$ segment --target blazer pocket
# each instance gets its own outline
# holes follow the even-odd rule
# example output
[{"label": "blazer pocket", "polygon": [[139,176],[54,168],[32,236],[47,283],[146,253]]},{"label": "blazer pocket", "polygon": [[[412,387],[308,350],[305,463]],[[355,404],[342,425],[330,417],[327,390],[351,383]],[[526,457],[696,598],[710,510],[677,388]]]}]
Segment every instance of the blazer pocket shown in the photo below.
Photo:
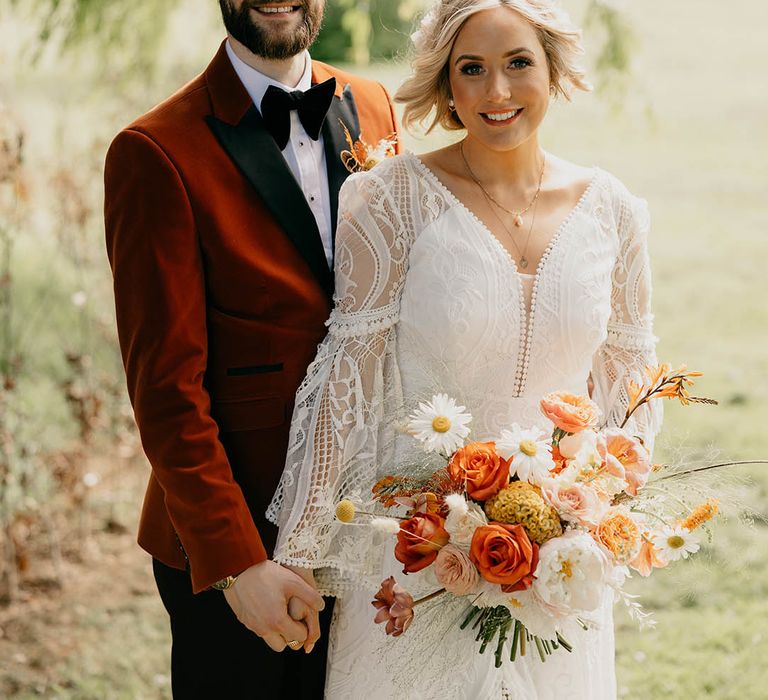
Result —
[{"label": "blazer pocket", "polygon": [[212,414],[222,432],[237,432],[264,429],[282,425],[285,421],[285,404],[282,398],[276,397],[263,397],[217,402],[212,403]]}]

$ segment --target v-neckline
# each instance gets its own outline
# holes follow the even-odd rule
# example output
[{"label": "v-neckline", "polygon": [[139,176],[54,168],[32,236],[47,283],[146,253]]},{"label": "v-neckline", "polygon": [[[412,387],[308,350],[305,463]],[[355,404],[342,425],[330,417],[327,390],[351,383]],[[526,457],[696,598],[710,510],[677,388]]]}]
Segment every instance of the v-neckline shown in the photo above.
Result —
[{"label": "v-neckline", "polygon": [[[576,203],[558,226],[540,258],[533,274],[520,272],[516,262],[509,251],[478,216],[446,186],[434,172],[415,153],[410,155],[418,164],[429,181],[455,206],[471,218],[492,243],[512,268],[517,283],[520,307],[520,340],[515,379],[514,396],[521,397],[525,390],[534,330],[537,295],[541,274],[556,245],[595,187],[600,171],[599,167],[593,167],[592,177]],[[526,298],[522,277],[533,278],[530,305],[526,305]]]},{"label": "v-neckline", "polygon": [[594,188],[600,169],[594,166],[592,168],[592,176],[576,203],[569,211],[556,229],[540,258],[535,269],[534,273],[521,273],[516,261],[509,251],[478,215],[450,190],[430,167],[426,165],[418,155],[412,153],[408,154],[415,160],[436,188],[448,197],[452,204],[465,212],[482,230],[494,243],[511,265],[517,275],[527,274],[533,276],[537,282],[546,261],[557,243]]}]

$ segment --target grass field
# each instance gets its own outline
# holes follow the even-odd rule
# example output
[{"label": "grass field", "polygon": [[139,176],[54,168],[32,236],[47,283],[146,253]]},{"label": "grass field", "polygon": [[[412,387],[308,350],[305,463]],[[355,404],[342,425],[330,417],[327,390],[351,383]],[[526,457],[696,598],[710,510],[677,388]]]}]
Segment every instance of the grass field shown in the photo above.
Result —
[{"label": "grass field", "polygon": [[[768,393],[768,277],[765,270],[768,253],[768,93],[763,72],[768,59],[763,28],[768,20],[768,6],[753,0],[733,0],[726,5],[708,0],[647,1],[625,4],[638,39],[631,78],[620,112],[604,96],[578,96],[573,104],[555,105],[545,125],[543,143],[548,150],[583,164],[597,164],[619,176],[633,192],[649,200],[654,222],[651,247],[654,268],[656,327],[660,358],[675,364],[685,362],[706,374],[696,388],[722,402],[718,408],[667,406],[665,427],[656,457],[671,460],[681,450],[697,455],[714,445],[723,456],[741,459],[768,457],[766,397]],[[721,700],[760,700],[768,696],[768,531],[759,519],[748,529],[733,514],[717,529],[714,543],[694,562],[631,584],[649,610],[656,610],[657,628],[640,632],[617,607],[617,655],[620,697],[635,700],[714,698]],[[109,698],[168,697],[168,638],[164,613],[153,595],[147,560],[133,548],[131,534],[99,535],[95,539],[99,555],[71,573],[82,583],[35,607],[0,614],[0,676],[15,677],[12,697]],[[132,94],[130,115],[104,84],[96,91],[52,77],[31,79],[19,94],[17,107],[30,125],[32,159],[43,162],[48,148],[83,148],[84,137],[56,139],[54,125],[73,130],[84,120],[97,143],[202,66],[218,40],[205,34],[197,56],[169,69],[163,80]],[[768,515],[768,471],[755,467],[738,472],[752,479],[737,495],[757,514]],[[394,64],[366,70],[394,90],[408,68]],[[140,500],[138,474],[121,508],[129,530]],[[406,137],[406,145],[418,153],[440,144],[444,135],[423,139]],[[52,113],[51,92],[67,97],[65,115]],[[119,584],[112,583],[116,566],[124,573]]]}]

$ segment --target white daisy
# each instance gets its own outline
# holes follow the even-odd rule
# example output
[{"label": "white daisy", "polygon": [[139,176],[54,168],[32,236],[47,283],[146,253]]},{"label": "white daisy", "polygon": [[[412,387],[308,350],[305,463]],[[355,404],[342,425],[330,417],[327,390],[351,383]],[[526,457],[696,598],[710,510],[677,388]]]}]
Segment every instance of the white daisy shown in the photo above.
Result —
[{"label": "white daisy", "polygon": [[698,535],[681,526],[666,527],[656,534],[652,536],[652,541],[657,554],[662,559],[667,562],[676,561],[698,551],[700,547]]},{"label": "white daisy", "polygon": [[496,444],[497,451],[502,458],[507,459],[513,458],[510,467],[510,476],[517,475],[520,480],[537,483],[549,477],[550,471],[554,466],[551,451],[551,447],[544,432],[536,426],[525,430],[516,423],[512,423],[512,430],[503,430],[500,438]]},{"label": "white daisy", "polygon": [[419,408],[409,417],[408,430],[414,437],[422,442],[425,449],[430,452],[439,452],[450,455],[464,445],[464,440],[470,433],[468,426],[472,419],[471,414],[467,413],[464,406],[457,405],[455,400],[444,394],[439,394],[432,397],[430,402],[419,404]]}]

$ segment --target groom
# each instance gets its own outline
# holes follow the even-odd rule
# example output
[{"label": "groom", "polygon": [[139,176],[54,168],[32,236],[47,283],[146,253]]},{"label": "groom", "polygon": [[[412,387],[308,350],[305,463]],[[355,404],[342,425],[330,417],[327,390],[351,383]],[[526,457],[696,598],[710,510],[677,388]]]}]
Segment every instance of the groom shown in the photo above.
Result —
[{"label": "groom", "polygon": [[135,416],[152,470],[140,523],[139,544],[152,555],[156,581],[172,627],[172,688],[176,698],[322,698],[330,605],[321,613],[321,631],[314,620],[324,601],[308,582],[269,559],[277,533],[263,516],[283,469],[295,392],[324,335],[333,289],[332,256],[339,188],[348,175],[338,155],[346,148],[342,125],[373,143],[396,130],[390,99],[381,86],[311,60],[307,51],[320,27],[326,0],[219,0],[228,36],[203,74],[121,132],[110,146],[105,168],[105,218],[108,255],[113,272],[119,337]]}]

